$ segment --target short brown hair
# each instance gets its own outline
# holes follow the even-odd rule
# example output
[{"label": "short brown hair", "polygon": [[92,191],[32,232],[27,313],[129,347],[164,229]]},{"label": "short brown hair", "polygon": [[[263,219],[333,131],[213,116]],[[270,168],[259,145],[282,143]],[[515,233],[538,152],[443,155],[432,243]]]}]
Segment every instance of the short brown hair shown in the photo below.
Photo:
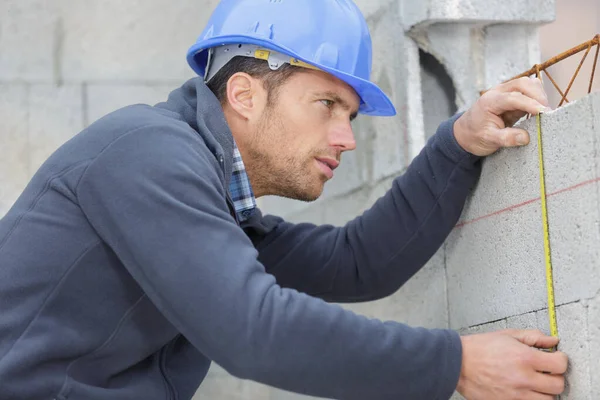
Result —
[{"label": "short brown hair", "polygon": [[224,66],[217,72],[207,85],[222,105],[225,103],[227,96],[227,83],[231,76],[238,72],[243,72],[248,74],[253,77],[261,79],[264,87],[267,91],[267,104],[271,106],[277,97],[278,90],[293,74],[300,72],[303,68],[291,65],[287,63],[283,64],[278,70],[272,70],[269,66],[267,61],[249,57],[241,56],[235,56]]}]

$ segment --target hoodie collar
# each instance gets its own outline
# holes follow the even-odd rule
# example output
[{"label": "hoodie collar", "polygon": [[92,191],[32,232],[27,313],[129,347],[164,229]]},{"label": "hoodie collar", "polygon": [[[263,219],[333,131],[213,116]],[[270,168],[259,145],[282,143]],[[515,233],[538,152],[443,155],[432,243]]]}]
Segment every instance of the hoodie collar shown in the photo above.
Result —
[{"label": "hoodie collar", "polygon": [[196,77],[189,80],[179,88],[170,93],[167,101],[155,106],[172,111],[180,115],[182,119],[202,136],[208,147],[222,165],[224,173],[226,188],[230,183],[232,171],[234,143],[232,134],[225,118],[221,104],[213,93],[206,85],[201,77]]}]

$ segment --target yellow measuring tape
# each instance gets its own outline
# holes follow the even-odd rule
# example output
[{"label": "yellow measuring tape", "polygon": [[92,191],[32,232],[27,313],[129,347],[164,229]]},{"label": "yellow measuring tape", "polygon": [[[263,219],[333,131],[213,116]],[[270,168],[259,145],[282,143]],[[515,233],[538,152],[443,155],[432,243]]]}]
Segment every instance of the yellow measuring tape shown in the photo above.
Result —
[{"label": "yellow measuring tape", "polygon": [[547,209],[544,165],[543,156],[541,118],[541,112],[536,116],[537,122],[538,149],[539,159],[540,188],[541,196],[542,218],[543,223],[544,249],[546,274],[549,318],[551,335],[558,338],[558,332],[556,316],[554,290],[551,257],[549,234],[548,214]]}]

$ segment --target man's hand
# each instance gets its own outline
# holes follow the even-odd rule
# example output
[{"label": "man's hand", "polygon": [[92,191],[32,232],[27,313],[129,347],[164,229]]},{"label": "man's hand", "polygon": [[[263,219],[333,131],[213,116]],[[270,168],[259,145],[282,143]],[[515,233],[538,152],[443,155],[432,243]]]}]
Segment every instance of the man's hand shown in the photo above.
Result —
[{"label": "man's hand", "polygon": [[538,78],[521,78],[500,85],[483,94],[474,105],[457,120],[454,125],[454,134],[460,146],[468,152],[478,156],[488,156],[502,147],[509,147],[525,145],[529,143],[529,135],[526,130],[511,127],[520,119],[527,114],[537,115],[548,107],[548,99],[541,83]]},{"label": "man's hand", "polygon": [[564,389],[564,374],[567,370],[568,360],[563,352],[545,352],[536,348],[551,348],[557,345],[558,338],[547,336],[536,330],[505,330],[503,331],[461,337],[463,348],[462,369],[457,389],[467,400],[508,400],[512,399],[531,400],[554,399],[554,396],[562,393]]}]

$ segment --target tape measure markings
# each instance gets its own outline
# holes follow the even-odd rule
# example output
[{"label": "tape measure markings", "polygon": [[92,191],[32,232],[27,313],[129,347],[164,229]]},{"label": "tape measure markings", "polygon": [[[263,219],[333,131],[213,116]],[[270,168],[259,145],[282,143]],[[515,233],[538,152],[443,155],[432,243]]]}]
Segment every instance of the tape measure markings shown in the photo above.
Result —
[{"label": "tape measure markings", "polygon": [[550,330],[552,336],[558,337],[558,332],[556,316],[552,266],[549,233],[549,228],[546,195],[544,166],[543,155],[541,118],[541,112],[536,116],[537,124],[538,147],[539,163],[540,187],[541,209],[542,212],[543,232],[544,252],[546,276]]}]

